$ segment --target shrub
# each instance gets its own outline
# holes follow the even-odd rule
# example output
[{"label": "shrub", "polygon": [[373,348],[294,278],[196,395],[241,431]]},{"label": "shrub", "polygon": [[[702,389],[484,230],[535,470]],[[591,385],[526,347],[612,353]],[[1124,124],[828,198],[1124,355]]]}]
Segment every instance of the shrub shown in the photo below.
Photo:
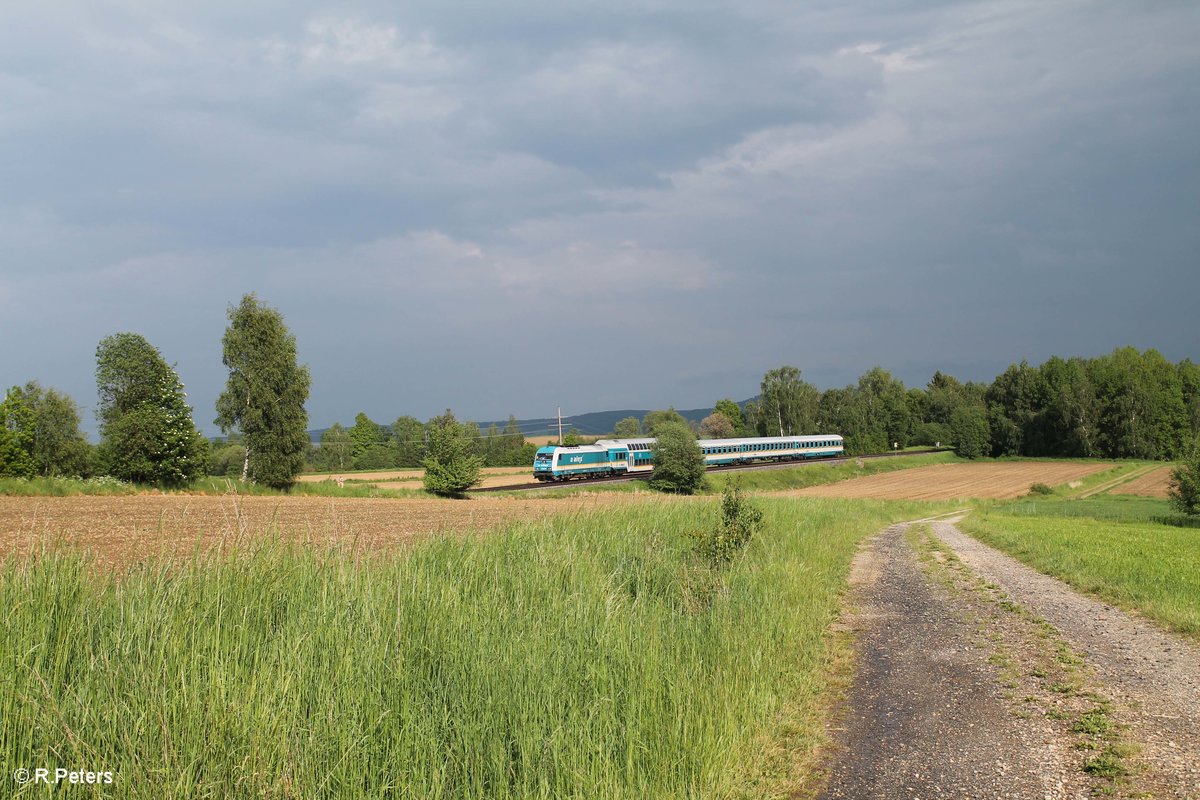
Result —
[{"label": "shrub", "polygon": [[692,494],[700,488],[704,480],[704,456],[697,444],[695,436],[687,426],[680,423],[667,422],[659,424],[656,430],[657,438],[654,454],[654,469],[648,485],[655,490],[679,494]]},{"label": "shrub", "polygon": [[762,511],[747,503],[738,485],[730,484],[724,489],[718,526],[712,530],[693,533],[698,554],[714,568],[726,567],[742,552],[762,525],[763,516]]},{"label": "shrub", "polygon": [[1200,516],[1200,442],[1193,446],[1190,455],[1178,466],[1173,470],[1169,490],[1169,495],[1172,505],[1181,512],[1190,516]]},{"label": "shrub", "polygon": [[463,424],[458,422],[448,408],[445,414],[432,419],[427,426],[428,446],[427,453],[423,463],[426,471],[423,480],[425,488],[432,493],[449,497],[460,497],[470,488],[482,482],[480,471],[483,461],[481,457],[472,453],[472,443]]},{"label": "shrub", "polygon": [[1054,491],[1052,487],[1044,483],[1039,482],[1031,485],[1030,490],[1030,494],[1043,495],[1052,495]]}]

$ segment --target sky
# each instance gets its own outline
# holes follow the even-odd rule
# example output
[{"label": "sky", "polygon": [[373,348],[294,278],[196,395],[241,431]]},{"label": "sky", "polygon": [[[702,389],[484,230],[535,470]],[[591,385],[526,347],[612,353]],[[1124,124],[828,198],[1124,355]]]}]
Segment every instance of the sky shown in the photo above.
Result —
[{"label": "sky", "polygon": [[95,347],[106,334],[142,333],[181,374],[200,429],[213,434],[214,403],[226,380],[220,346],[229,308],[250,292],[282,313],[311,372],[310,427],[442,412],[480,421],[626,408],[699,407],[755,395],[764,371],[789,363],[820,388],[847,385],[875,364],[920,387],[936,370],[987,382],[1014,361],[1103,354],[1121,345],[1157,349],[1171,360],[1200,359],[1200,5],[1189,0],[981,2],[704,1],[316,2],[309,0],[50,0],[0,5],[0,380],[6,386],[34,379],[72,395],[93,432]]}]

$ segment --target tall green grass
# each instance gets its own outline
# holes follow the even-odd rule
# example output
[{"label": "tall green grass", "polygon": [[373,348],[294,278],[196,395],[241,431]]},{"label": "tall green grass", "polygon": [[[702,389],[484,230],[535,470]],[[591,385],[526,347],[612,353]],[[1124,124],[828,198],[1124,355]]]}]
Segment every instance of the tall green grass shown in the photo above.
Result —
[{"label": "tall green grass", "polygon": [[1149,521],[1167,503],[1153,500],[1098,497],[1074,501],[1023,502],[966,518],[960,526],[983,541],[1005,551],[1038,570],[1057,577],[1084,591],[1093,593],[1117,605],[1140,612],[1178,632],[1200,639],[1200,531]]},{"label": "tall green grass", "polygon": [[105,476],[85,479],[61,477],[57,478],[0,478],[0,496],[56,496],[87,495],[108,496],[134,494],[139,490],[137,486],[114,478]]},{"label": "tall green grass", "polygon": [[1116,522],[1154,522],[1173,516],[1175,512],[1168,501],[1154,498],[1124,495],[1096,495],[1083,499],[1071,499],[1027,498],[1007,504],[996,506],[990,513],[1002,516],[1033,517],[1081,517]]},{"label": "tall green grass", "polygon": [[[74,787],[83,796],[134,798],[705,798],[762,793],[763,780],[788,780],[763,763],[764,747],[797,725],[810,725],[824,685],[825,632],[834,615],[852,554],[859,539],[894,519],[927,513],[928,505],[822,500],[760,500],[767,526],[730,570],[714,574],[690,553],[688,531],[715,523],[716,504],[657,503],[518,526],[488,536],[441,539],[382,556],[307,549],[274,541],[234,555],[140,565],[120,574],[98,570],[77,553],[57,552],[0,565],[0,754],[7,769],[44,767],[114,771],[114,785]],[[46,787],[34,786],[17,796],[43,796]]]}]

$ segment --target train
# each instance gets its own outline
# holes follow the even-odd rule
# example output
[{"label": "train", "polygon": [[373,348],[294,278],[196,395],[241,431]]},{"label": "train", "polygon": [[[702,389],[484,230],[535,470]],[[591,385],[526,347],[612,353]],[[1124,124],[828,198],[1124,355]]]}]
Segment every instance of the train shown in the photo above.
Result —
[{"label": "train", "polygon": [[[653,471],[655,438],[636,438],[632,439],[601,439],[590,445],[548,446],[539,448],[535,455],[533,474],[536,480],[546,482],[596,478],[609,476],[646,474]],[[843,437],[835,434],[717,439],[700,439],[697,443],[704,456],[706,467],[750,464],[767,461],[798,461],[837,457],[844,453]]]}]

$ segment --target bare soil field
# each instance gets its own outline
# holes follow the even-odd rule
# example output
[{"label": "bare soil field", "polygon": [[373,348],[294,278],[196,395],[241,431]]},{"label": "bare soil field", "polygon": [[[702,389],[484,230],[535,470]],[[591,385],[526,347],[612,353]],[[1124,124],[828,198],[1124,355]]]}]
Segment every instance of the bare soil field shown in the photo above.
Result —
[{"label": "bare soil field", "polygon": [[1134,495],[1161,498],[1168,498],[1169,481],[1173,467],[1161,467],[1131,481],[1120,485],[1111,490],[1109,494]]},{"label": "bare soil field", "polygon": [[[374,482],[379,481],[398,482],[421,481],[424,474],[424,469],[394,469],[368,472],[349,472],[337,474],[322,473],[318,474],[311,473],[299,475],[297,480],[301,482],[318,482],[343,478],[348,481],[359,481]],[[496,467],[483,469],[482,474],[487,478],[497,476],[507,476],[532,474],[532,463],[528,466],[516,467]]]},{"label": "bare soil field", "polygon": [[513,522],[543,519],[556,514],[579,512],[610,504],[647,501],[646,496],[615,493],[574,496],[568,503],[552,499],[476,498],[466,500],[287,497],[253,497],[173,495],[38,497],[0,497],[0,559],[40,549],[43,544],[67,544],[87,550],[102,564],[125,564],[151,554],[177,555],[264,538],[277,531],[282,539],[344,545],[370,551],[397,546],[421,536],[478,531]]},{"label": "bare soil field", "polygon": [[939,500],[967,498],[1009,499],[1027,494],[1033,483],[1044,483],[1052,486],[1065,483],[1112,468],[1113,464],[1105,462],[1089,463],[1063,462],[990,462],[961,464],[939,464],[868,476],[832,484],[816,486],[782,493],[791,496],[810,496],[852,498]]}]

